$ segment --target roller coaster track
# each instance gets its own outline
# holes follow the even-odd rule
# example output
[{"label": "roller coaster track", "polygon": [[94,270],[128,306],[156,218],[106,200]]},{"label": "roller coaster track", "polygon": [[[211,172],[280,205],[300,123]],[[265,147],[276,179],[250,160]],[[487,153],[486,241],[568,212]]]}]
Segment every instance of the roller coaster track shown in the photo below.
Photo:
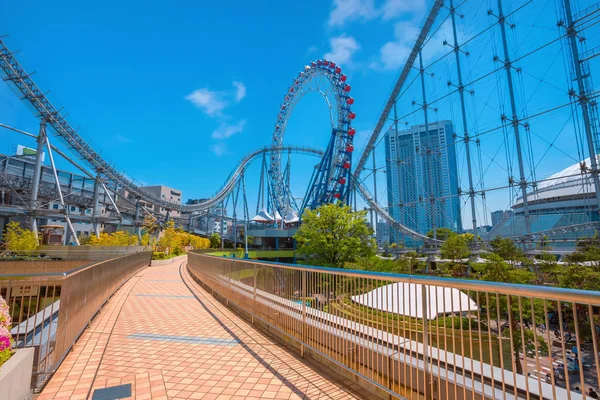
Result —
[{"label": "roller coaster track", "polygon": [[[283,146],[275,148],[269,146],[261,148],[249,153],[241,159],[237,166],[231,173],[227,179],[225,184],[220,190],[217,195],[224,193],[220,198],[223,199],[234,188],[237,181],[245,169],[253,160],[266,153],[279,152],[277,153],[290,152],[297,154],[306,154],[321,157],[325,154],[323,150],[309,147],[299,146]],[[381,217],[391,226],[404,234],[414,239],[420,240],[430,244],[442,243],[443,241],[435,240],[408,228],[397,221],[386,211],[384,207],[377,203],[366,187],[359,183],[357,187],[361,196],[370,206]]]},{"label": "roller coaster track", "polygon": [[62,140],[93,168],[97,174],[104,175],[107,179],[143,200],[168,209],[186,212],[204,210],[216,205],[227,193],[220,192],[214,197],[196,205],[182,205],[166,201],[148,192],[121,173],[117,171],[115,167],[105,160],[84,141],[61,114],[61,110],[57,110],[33,81],[6,46],[4,42],[0,39],[0,67],[6,76],[3,80],[12,82],[22,95],[21,99],[26,100],[32,105],[42,119],[54,129],[58,137]]},{"label": "roller coaster track", "polygon": [[[1,39],[0,41],[0,67],[6,76],[3,80],[12,82],[22,95],[21,99],[26,100],[32,105],[42,119],[53,128],[59,138],[64,142],[92,167],[96,173],[104,176],[114,184],[125,189],[146,202],[172,210],[188,213],[207,210],[218,205],[231,193],[244,170],[256,157],[265,153],[280,153],[285,151],[304,154],[310,154],[323,157],[323,150],[299,146],[264,147],[247,154],[237,165],[227,179],[225,184],[209,199],[194,205],[183,205],[167,201],[145,190],[123,174],[117,171],[115,167],[105,160],[84,141],[61,114],[61,110],[57,110],[22,67]],[[366,188],[359,184],[357,186],[362,197],[382,217],[392,226],[410,237],[431,242],[429,238],[401,225],[390,216],[381,205],[377,204]]]},{"label": "roller coaster track", "polygon": [[355,185],[360,182],[360,176],[371,152],[374,148],[379,136],[385,125],[392,109],[422,47],[430,30],[437,15],[444,4],[444,0],[436,0],[429,13],[403,68],[399,77],[393,88],[375,127],[359,160],[355,167],[352,182]]}]

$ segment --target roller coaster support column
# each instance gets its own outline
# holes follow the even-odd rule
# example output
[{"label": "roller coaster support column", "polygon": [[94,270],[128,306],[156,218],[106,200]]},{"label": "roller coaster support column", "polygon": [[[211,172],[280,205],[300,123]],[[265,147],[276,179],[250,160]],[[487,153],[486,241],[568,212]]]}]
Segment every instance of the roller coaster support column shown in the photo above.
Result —
[{"label": "roller coaster support column", "polygon": [[39,188],[39,184],[41,176],[41,167],[46,134],[46,119],[41,119],[39,133],[37,140],[37,149],[34,167],[34,172],[32,186],[32,191],[30,201],[30,205],[32,214],[30,220],[31,229],[37,241],[38,235],[36,213]]},{"label": "roller coaster support column", "polygon": [[100,227],[97,219],[100,214],[99,199],[99,190],[101,185],[100,180],[100,176],[99,173],[96,177],[94,186],[92,215],[93,221],[93,228],[95,236],[99,239],[100,233]]},{"label": "roller coaster support column", "polygon": [[477,222],[475,204],[475,193],[473,183],[472,167],[470,149],[470,140],[468,130],[466,111],[464,93],[465,89],[463,84],[461,68],[460,55],[461,50],[457,39],[456,18],[456,10],[453,4],[453,0],[450,0],[450,10],[452,25],[454,43],[453,48],[455,53],[455,57],[457,70],[458,88],[460,100],[463,128],[465,148],[469,186],[469,195],[471,208],[473,229],[475,234],[474,242],[477,242]]},{"label": "roller coaster support column", "polygon": [[578,88],[578,99],[581,106],[590,158],[591,170],[591,174],[593,179],[596,196],[596,200],[597,212],[600,212],[600,181],[593,136],[588,105],[589,99],[587,96],[582,73],[578,47],[577,46],[577,31],[575,28],[573,20],[570,0],[564,0],[564,5],[567,22],[567,34],[571,50],[572,61],[576,76]]},{"label": "roller coaster support column", "polygon": [[[119,217],[119,218],[122,223],[123,218],[116,204],[115,200],[110,194],[110,192],[107,187],[101,179],[100,182],[104,190],[104,191],[110,202],[114,208]],[[149,212],[148,214],[152,216]],[[146,212],[148,212],[147,209]]]},{"label": "roller coaster support column", "polygon": [[223,238],[224,230],[224,222],[225,224],[224,215],[224,210],[226,206],[226,205],[223,201],[221,204],[221,216],[220,227],[221,249],[225,248],[224,247],[224,236]]},{"label": "roller coaster support column", "polygon": [[142,243],[141,229],[139,220],[140,214],[140,197],[136,196],[135,209],[135,222],[136,230],[138,238],[138,244],[141,245]]},{"label": "roller coaster support column", "polygon": [[[521,192],[523,201],[523,209],[527,235],[531,234],[531,227],[528,200],[527,197],[527,183],[525,175],[523,160],[523,154],[521,146],[519,127],[519,122],[516,105],[512,75],[512,62],[509,57],[508,47],[506,35],[506,18],[503,13],[502,4],[502,0],[497,1],[499,14],[497,17],[500,27],[503,46],[504,60],[503,64],[506,71],[512,117],[511,124],[512,122],[515,138],[515,142],[519,167],[519,184],[521,188]],[[488,13],[493,16],[492,10]]]},{"label": "roller coaster support column", "polygon": [[234,244],[234,253],[237,248],[237,201],[239,196],[239,192],[240,186],[238,181],[237,194],[236,192],[232,192],[233,204],[233,218],[234,222],[233,224]]},{"label": "roller coaster support column", "polygon": [[190,213],[188,224],[188,232],[193,233],[193,213]]},{"label": "roller coaster support column", "polygon": [[[429,196],[431,219],[431,225],[433,233],[433,239],[437,240],[436,216],[435,213],[435,195],[434,190],[433,167],[433,151],[430,145],[426,152],[429,158],[429,169],[428,173],[429,177]],[[422,99],[423,103],[422,107],[424,111],[424,118],[426,134],[427,135],[429,131],[428,110],[428,105],[426,100],[425,77],[424,79],[425,71],[423,66],[422,53],[421,49],[418,54],[419,60],[422,90]]]},{"label": "roller coaster support column", "polygon": [[241,181],[242,180],[243,199],[244,205],[243,203],[244,215],[244,231],[245,249],[245,253],[244,258],[247,259],[249,258],[248,249],[248,212],[247,203],[246,190],[245,179],[245,175],[242,171]]},{"label": "roller coaster support column", "polygon": [[64,215],[69,229],[72,235],[77,246],[81,244],[80,243],[73,226],[68,214],[67,206],[65,204],[58,176],[57,171],[55,164],[50,143],[47,135],[45,135],[45,141],[54,176],[57,190],[59,195],[60,202],[63,208]]}]

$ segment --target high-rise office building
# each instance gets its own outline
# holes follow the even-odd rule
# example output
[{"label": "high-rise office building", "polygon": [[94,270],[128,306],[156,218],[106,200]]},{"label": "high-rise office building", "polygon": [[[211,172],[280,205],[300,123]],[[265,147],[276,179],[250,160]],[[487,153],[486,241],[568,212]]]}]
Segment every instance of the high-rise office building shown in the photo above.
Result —
[{"label": "high-rise office building", "polygon": [[390,229],[388,225],[385,221],[381,220],[379,222],[378,220],[376,227],[377,227],[376,236],[377,243],[379,247],[382,247],[390,243],[390,237],[389,235]]},{"label": "high-rise office building", "polygon": [[[414,126],[407,130],[401,131],[389,130],[385,135],[386,167],[388,190],[388,207],[392,216],[404,225],[423,234],[432,229],[432,214],[435,219],[435,226],[449,228],[458,232],[462,231],[456,155],[453,138],[453,126],[451,121],[437,121],[429,124],[429,130],[423,125]],[[390,234],[390,241],[397,242],[405,239],[392,228]],[[405,243],[410,244],[415,242],[406,238]],[[430,199],[434,198],[433,207]]]}]

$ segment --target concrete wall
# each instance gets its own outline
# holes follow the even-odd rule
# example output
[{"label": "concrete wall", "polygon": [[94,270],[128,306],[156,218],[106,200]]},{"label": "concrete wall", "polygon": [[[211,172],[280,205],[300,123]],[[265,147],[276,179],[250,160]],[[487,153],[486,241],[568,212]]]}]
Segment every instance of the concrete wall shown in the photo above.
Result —
[{"label": "concrete wall", "polygon": [[56,258],[67,259],[92,260],[92,261],[109,259],[146,250],[146,246],[40,246],[38,251],[50,257]]},{"label": "concrete wall", "polygon": [[12,261],[0,261],[0,275],[34,274],[45,273],[65,272],[92,263],[90,260],[16,260]]},{"label": "concrete wall", "polygon": [[4,364],[0,368],[0,400],[25,400],[30,398],[30,389],[34,352],[33,348],[18,349],[13,356]]}]

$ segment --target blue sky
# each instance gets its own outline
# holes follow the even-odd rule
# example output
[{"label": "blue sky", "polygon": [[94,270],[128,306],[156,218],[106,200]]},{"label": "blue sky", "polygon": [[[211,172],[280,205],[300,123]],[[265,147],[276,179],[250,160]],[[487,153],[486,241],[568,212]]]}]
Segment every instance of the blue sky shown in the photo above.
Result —
[{"label": "blue sky", "polygon": [[[207,197],[214,193],[243,155],[270,142],[277,113],[287,88],[305,64],[325,56],[344,67],[356,102],[357,149],[361,149],[369,130],[373,128],[430,4],[424,0],[348,0],[288,2],[258,1],[227,1],[213,2],[108,1],[98,4],[78,1],[46,2],[27,7],[27,18],[4,18],[0,33],[11,34],[5,41],[28,71],[37,71],[33,78],[57,106],[64,106],[72,125],[81,127],[80,134],[121,170],[147,184],[163,184],[182,190],[184,198]],[[300,102],[289,122],[284,143],[325,147],[331,133],[326,105],[319,95],[311,93]],[[552,89],[552,78],[563,79],[561,62],[550,72],[544,68],[555,52],[549,52],[524,61],[530,76],[524,74],[522,104],[530,112],[562,102],[565,90]],[[520,36],[510,40],[523,52],[556,32],[556,12],[546,2],[536,1],[515,16]],[[475,97],[469,105],[469,131],[477,131],[499,124],[499,104],[506,100],[492,92],[496,81],[498,92],[505,92],[496,75],[478,83]],[[31,112],[5,85],[0,85],[0,122],[35,133],[38,123]],[[500,40],[497,34],[470,43],[472,55],[464,66],[466,80],[494,67],[491,53]],[[576,153],[567,129],[542,159],[538,150],[531,151],[538,156],[537,171],[542,177],[574,163],[573,159],[554,149],[563,142],[563,150],[572,155]],[[466,18],[460,21],[459,38],[469,38],[491,23],[486,10],[496,2],[472,2],[462,7]],[[491,134],[482,139],[484,165],[494,164],[500,173],[484,172],[492,185],[508,181],[501,169],[513,161],[494,156],[502,137]],[[453,60],[446,60],[431,67],[437,73],[427,82],[430,99],[441,96],[449,90],[446,83],[454,73]],[[439,22],[439,29],[424,53],[427,64],[448,51],[441,42],[452,34],[444,14]],[[314,159],[295,157],[293,161],[294,195],[302,197]],[[429,118],[459,120],[457,95],[439,104],[439,112]],[[32,140],[3,131],[0,152],[9,153],[19,144],[33,146]],[[401,116],[414,111],[413,99],[419,100],[420,86],[413,85],[399,104]],[[494,209],[507,207],[514,195],[507,191],[485,208],[479,208],[482,215]],[[248,173],[249,196],[254,204],[259,171],[257,164]],[[25,5],[2,1],[1,15],[20,15]],[[539,129],[544,132],[566,121],[569,116],[555,113]],[[422,123],[420,113],[404,118],[410,124]],[[524,2],[505,1],[505,8],[510,12]],[[383,148],[377,150],[382,165]],[[378,180],[382,186],[385,180],[382,173]],[[539,147],[550,148],[543,140]],[[580,1],[582,8],[590,2]]]}]

